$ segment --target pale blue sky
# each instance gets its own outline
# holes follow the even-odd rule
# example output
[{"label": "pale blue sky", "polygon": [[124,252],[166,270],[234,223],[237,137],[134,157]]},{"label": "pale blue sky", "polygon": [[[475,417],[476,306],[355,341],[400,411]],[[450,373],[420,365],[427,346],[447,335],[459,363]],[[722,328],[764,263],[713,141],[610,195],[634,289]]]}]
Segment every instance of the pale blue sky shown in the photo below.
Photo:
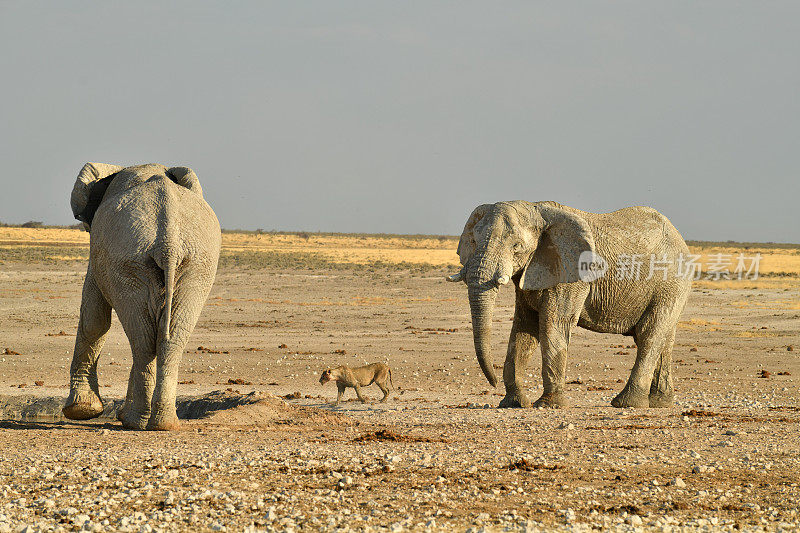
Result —
[{"label": "pale blue sky", "polygon": [[154,162],[194,167],[224,228],[458,234],[473,206],[502,199],[552,200],[599,213],[630,205],[650,205],[668,215],[687,239],[800,242],[800,2],[613,2],[330,2],[0,2],[0,100],[4,104],[0,126],[0,222],[73,223],[67,197],[84,161],[130,164]]}]

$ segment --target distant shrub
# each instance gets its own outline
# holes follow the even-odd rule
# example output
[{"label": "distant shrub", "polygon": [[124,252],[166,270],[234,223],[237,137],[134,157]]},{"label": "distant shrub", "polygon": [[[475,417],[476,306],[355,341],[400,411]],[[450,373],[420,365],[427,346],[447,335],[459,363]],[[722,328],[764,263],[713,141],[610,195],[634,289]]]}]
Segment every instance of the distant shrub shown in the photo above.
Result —
[{"label": "distant shrub", "polygon": [[305,240],[309,240],[311,235],[309,233],[305,232],[299,232],[297,236]]},{"label": "distant shrub", "polygon": [[44,226],[43,222],[39,221],[29,221],[22,224],[21,225],[22,228],[41,228]]}]

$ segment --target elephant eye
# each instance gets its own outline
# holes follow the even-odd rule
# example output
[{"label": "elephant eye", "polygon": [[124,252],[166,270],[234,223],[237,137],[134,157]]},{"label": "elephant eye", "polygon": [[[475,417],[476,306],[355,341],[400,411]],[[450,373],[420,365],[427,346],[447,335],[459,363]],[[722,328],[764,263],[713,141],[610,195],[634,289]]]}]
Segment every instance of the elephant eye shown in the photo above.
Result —
[{"label": "elephant eye", "polygon": [[522,244],[518,242],[512,246],[512,251],[516,253],[522,250]]}]

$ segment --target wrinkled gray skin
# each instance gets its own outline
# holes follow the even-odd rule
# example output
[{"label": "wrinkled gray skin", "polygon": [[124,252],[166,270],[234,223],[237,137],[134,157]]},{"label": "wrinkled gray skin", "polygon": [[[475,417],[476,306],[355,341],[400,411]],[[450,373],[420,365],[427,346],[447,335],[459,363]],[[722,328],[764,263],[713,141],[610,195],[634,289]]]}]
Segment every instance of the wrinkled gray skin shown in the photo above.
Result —
[{"label": "wrinkled gray skin", "polygon": [[62,412],[69,419],[88,419],[101,415],[103,408],[98,386],[97,367],[99,355],[111,323],[111,309],[115,310],[130,343],[133,361],[124,405],[118,417],[127,429],[174,430],[178,425],[175,400],[179,365],[184,347],[196,323],[215,278],[221,239],[220,226],[212,209],[204,200],[197,176],[190,168],[150,164],[125,168],[113,165],[86,163],[78,177],[70,199],[73,213],[90,231],[90,258],[83,289],[79,323],[72,364],[70,394]]},{"label": "wrinkled gray skin", "polygon": [[[447,280],[466,282],[471,310],[475,350],[480,366],[491,385],[496,386],[490,343],[493,310],[499,286],[513,281],[516,291],[516,308],[503,372],[506,394],[499,407],[527,407],[532,404],[522,389],[524,370],[533,351],[541,343],[543,394],[532,406],[558,408],[566,406],[565,375],[570,332],[576,325],[592,331],[633,336],[637,346],[636,360],[626,386],[611,402],[614,407],[666,407],[673,403],[673,389],[671,355],[677,322],[688,297],[691,280],[677,276],[679,255],[689,253],[685,242],[667,218],[651,208],[632,207],[605,214],[588,213],[552,202],[513,201],[481,205],[474,210],[466,224],[458,246],[462,270]],[[604,257],[609,267],[605,275],[593,281],[582,281],[578,268],[579,255],[586,250]],[[642,254],[641,277],[637,280],[619,279],[618,258],[626,262],[624,255]],[[649,280],[651,253],[670,262],[666,275],[657,269]]]}]

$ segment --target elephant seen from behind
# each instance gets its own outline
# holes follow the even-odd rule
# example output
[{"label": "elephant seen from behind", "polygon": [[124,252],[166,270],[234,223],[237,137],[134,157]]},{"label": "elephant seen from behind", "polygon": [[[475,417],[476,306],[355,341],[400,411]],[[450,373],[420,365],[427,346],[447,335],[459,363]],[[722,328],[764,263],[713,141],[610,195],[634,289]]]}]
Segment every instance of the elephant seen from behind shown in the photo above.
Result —
[{"label": "elephant seen from behind", "polygon": [[99,394],[97,368],[99,355],[111,323],[111,309],[115,310],[130,343],[133,359],[124,405],[118,415],[125,428],[136,429],[169,430],[178,427],[175,402],[179,365],[185,345],[194,328],[214,280],[219,256],[221,233],[216,215],[205,200],[196,174],[189,168],[149,164],[125,168],[116,165],[87,163],[80,172],[72,192],[71,205],[75,218],[83,222],[90,235],[89,262],[83,288],[78,330],[70,373],[70,393],[62,412],[68,419],[90,419],[103,413],[103,404]]}]

